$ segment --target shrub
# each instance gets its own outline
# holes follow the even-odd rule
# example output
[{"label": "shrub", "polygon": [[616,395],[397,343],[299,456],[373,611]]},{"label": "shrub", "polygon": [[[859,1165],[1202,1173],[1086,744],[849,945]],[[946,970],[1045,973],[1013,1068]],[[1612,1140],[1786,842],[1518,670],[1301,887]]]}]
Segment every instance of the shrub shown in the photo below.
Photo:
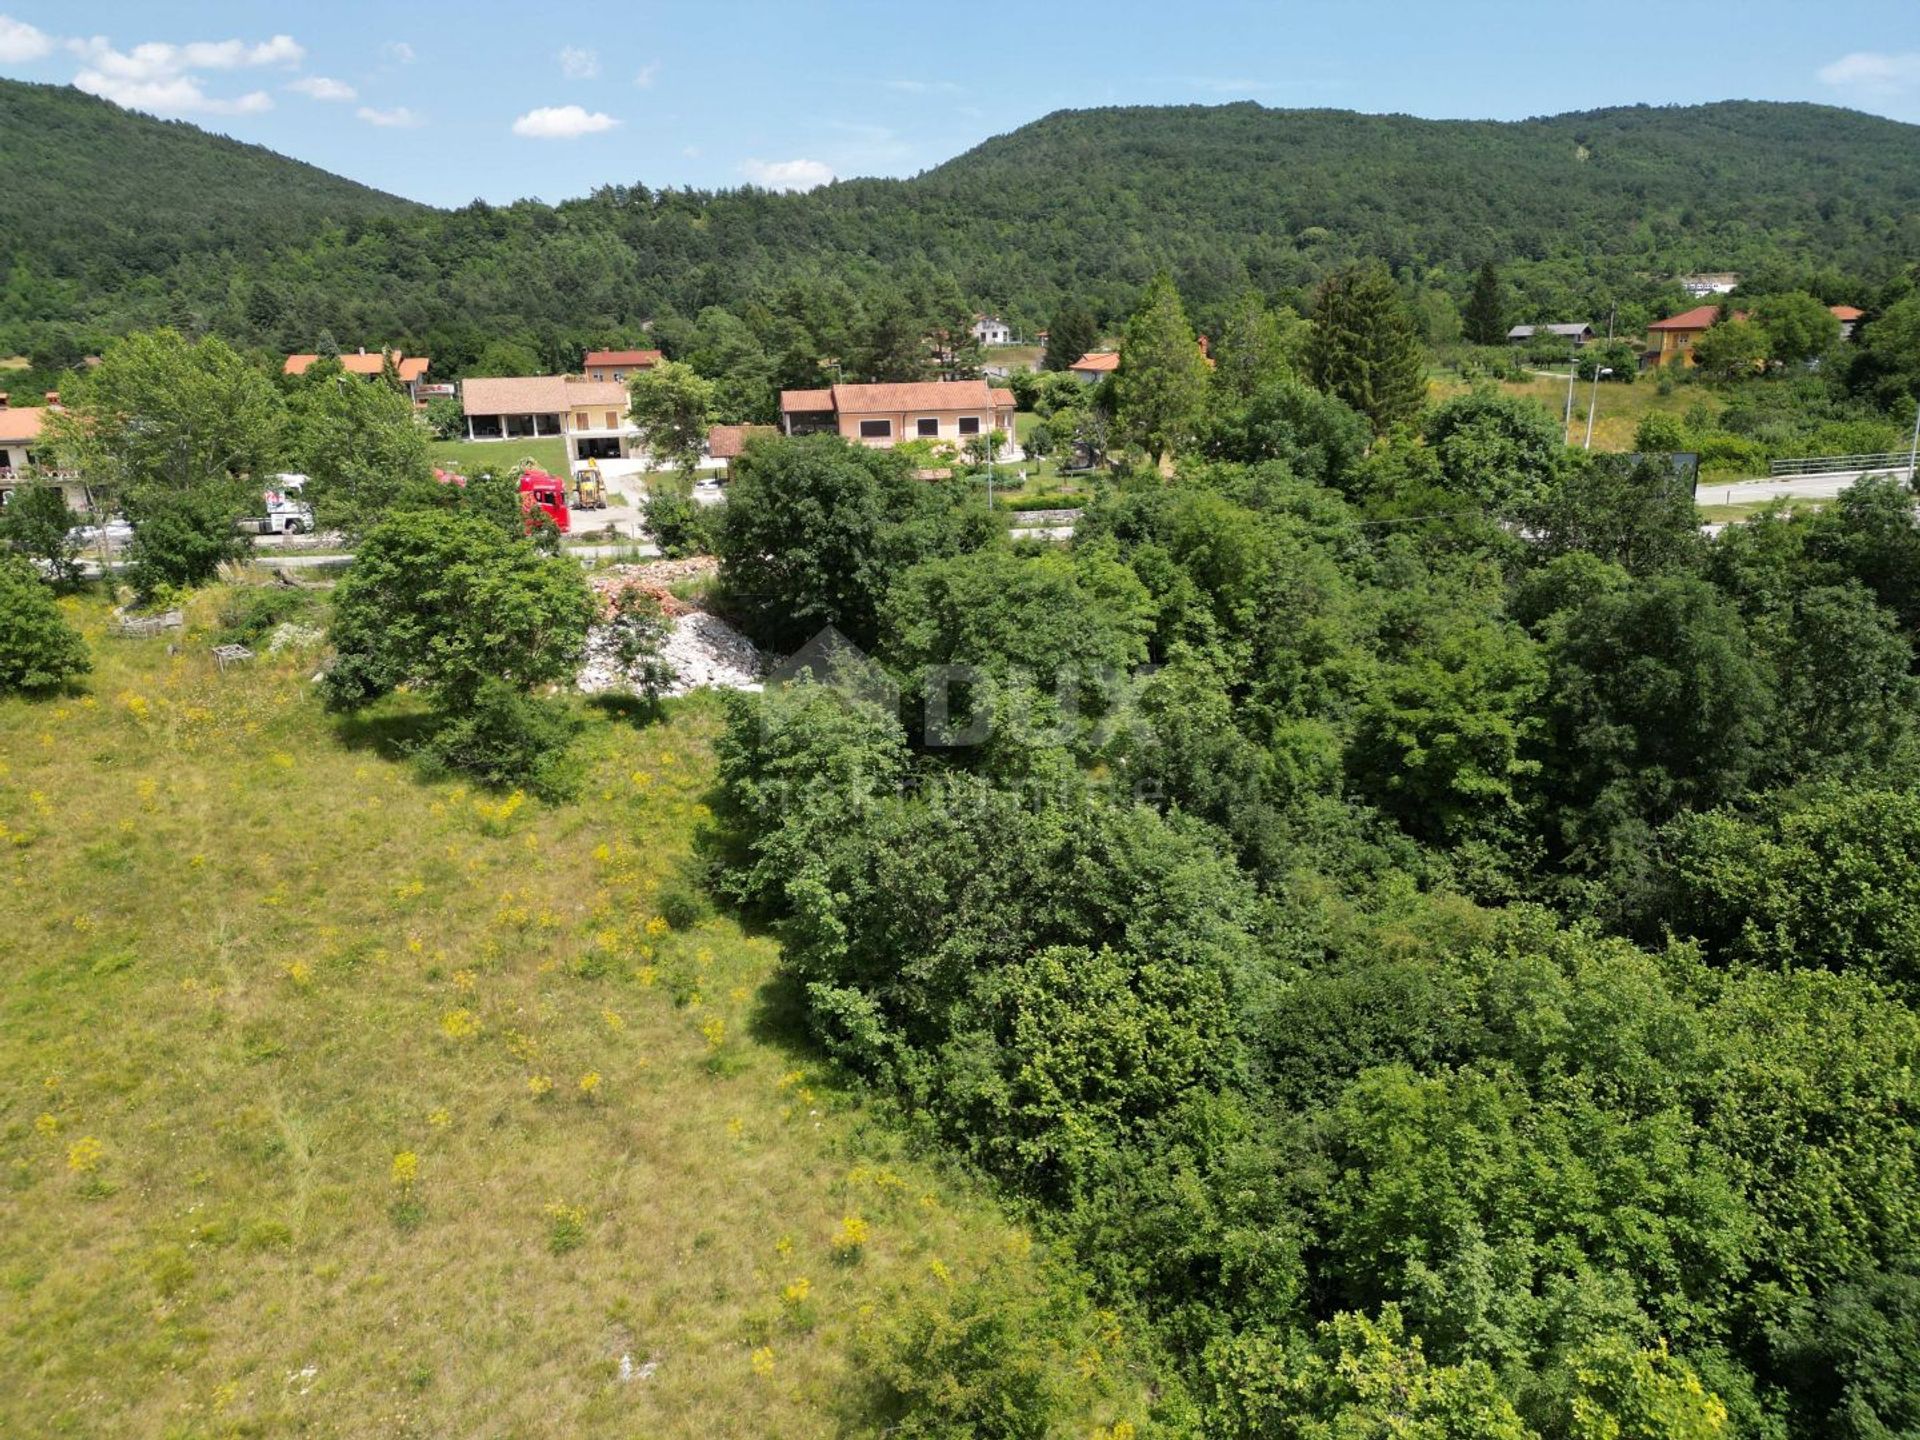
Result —
[{"label": "shrub", "polygon": [[222,600],[218,614],[220,626],[217,642],[251,645],[269,635],[281,624],[313,616],[319,605],[312,592],[283,586],[235,588]]},{"label": "shrub", "polygon": [[13,556],[0,556],[0,693],[48,690],[63,686],[89,671],[92,666],[83,641],[61,614],[51,594],[27,561]]},{"label": "shrub", "polygon": [[712,553],[718,526],[711,507],[703,506],[693,499],[691,483],[675,477],[655,480],[643,508],[646,529],[666,557],[675,558]]},{"label": "shrub", "polygon": [[1018,1280],[1003,1267],[965,1285],[945,1286],[906,1305],[896,1324],[884,1334],[867,1339],[862,1359],[877,1388],[877,1408],[888,1422],[887,1434],[937,1440],[1038,1440],[1056,1433],[1055,1423],[1081,1408],[1080,1387],[1069,1376],[1081,1319],[1061,1300]]},{"label": "shrub", "polygon": [[59,487],[45,484],[27,484],[15,489],[0,516],[0,543],[37,565],[49,581],[58,586],[71,585],[81,576],[78,561],[79,547],[69,536],[74,518]]},{"label": "shrub", "polygon": [[581,722],[563,703],[525,694],[504,680],[490,679],[481,682],[465,705],[442,713],[430,735],[417,747],[416,756],[427,773],[460,772],[496,788],[522,784],[546,799],[564,799],[577,791],[578,775],[568,760],[568,750]]},{"label": "shrub", "polygon": [[210,484],[191,489],[172,491],[149,490],[127,508],[135,533],[128,551],[131,580],[141,597],[151,597],[164,586],[187,587],[211,580],[221,563],[246,554],[248,540],[235,532],[235,521],[244,511],[245,501],[236,485]]}]

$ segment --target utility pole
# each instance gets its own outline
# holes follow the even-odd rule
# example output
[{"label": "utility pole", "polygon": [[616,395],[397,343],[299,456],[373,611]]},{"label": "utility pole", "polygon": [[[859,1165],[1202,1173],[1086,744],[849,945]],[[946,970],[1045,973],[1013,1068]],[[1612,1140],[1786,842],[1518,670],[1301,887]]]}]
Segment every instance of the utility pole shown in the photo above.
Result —
[{"label": "utility pole", "polygon": [[[1585,443],[1583,448],[1590,452],[1597,404],[1598,388],[1602,376],[1613,373],[1610,368],[1603,368],[1596,365],[1587,419]],[[1617,312],[1617,303],[1610,312],[1607,339],[1610,347],[1614,337],[1614,329]]]},{"label": "utility pole", "polygon": [[1909,466],[1909,489],[1915,488],[1916,481],[1920,481],[1920,471],[1916,471],[1916,461],[1920,459],[1920,396],[1916,396],[1916,416],[1913,440],[1910,447]]},{"label": "utility pole", "polygon": [[1564,438],[1562,443],[1571,445],[1571,430],[1578,365],[1578,345],[1577,340],[1570,346],[1570,365],[1563,423]]}]

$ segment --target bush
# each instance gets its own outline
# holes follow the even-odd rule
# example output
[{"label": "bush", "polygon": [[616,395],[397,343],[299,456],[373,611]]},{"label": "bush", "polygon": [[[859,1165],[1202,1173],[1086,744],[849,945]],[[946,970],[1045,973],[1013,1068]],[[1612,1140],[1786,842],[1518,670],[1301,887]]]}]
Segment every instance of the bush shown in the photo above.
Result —
[{"label": "bush", "polygon": [[879,1392],[877,1408],[890,1423],[884,1433],[934,1440],[1040,1440],[1057,1433],[1055,1424],[1083,1407],[1082,1386],[1072,1378],[1072,1356],[1083,1351],[1077,1332],[1085,1327],[1067,1302],[1051,1298],[1039,1287],[1018,1282],[1004,1267],[961,1286],[945,1286],[905,1306],[896,1324],[882,1336],[867,1339],[862,1359]]},{"label": "bush", "polygon": [[711,507],[703,506],[693,499],[691,483],[678,477],[654,480],[643,508],[645,527],[665,557],[676,558],[713,553],[718,524]]},{"label": "bush", "polygon": [[428,400],[425,410],[426,422],[436,438],[443,441],[459,439],[464,433],[464,416],[460,401],[450,396],[434,396]]},{"label": "bush", "polygon": [[233,528],[245,505],[237,487],[211,484],[191,489],[174,491],[151,491],[127,509],[135,531],[129,550],[131,581],[142,598],[151,596],[164,586],[186,588],[212,580],[220,564],[245,554],[249,542]]},{"label": "bush", "polygon": [[57,485],[29,484],[16,487],[0,516],[0,543],[38,566],[47,579],[58,587],[73,584],[81,577],[78,562],[79,546],[69,537],[74,517]]},{"label": "bush", "polygon": [[236,588],[223,599],[218,614],[220,628],[215,643],[252,645],[268,636],[283,623],[315,617],[318,607],[317,597],[309,591],[281,586]]},{"label": "bush", "polygon": [[525,694],[504,680],[483,680],[464,707],[440,715],[433,731],[416,749],[416,757],[429,775],[456,771],[493,787],[522,786],[545,799],[565,799],[578,790],[578,776],[566,756],[581,722],[565,704]]},{"label": "bush", "polygon": [[29,563],[15,556],[0,557],[0,693],[43,691],[63,686],[92,668],[83,640],[63,618],[49,590],[40,580]]}]

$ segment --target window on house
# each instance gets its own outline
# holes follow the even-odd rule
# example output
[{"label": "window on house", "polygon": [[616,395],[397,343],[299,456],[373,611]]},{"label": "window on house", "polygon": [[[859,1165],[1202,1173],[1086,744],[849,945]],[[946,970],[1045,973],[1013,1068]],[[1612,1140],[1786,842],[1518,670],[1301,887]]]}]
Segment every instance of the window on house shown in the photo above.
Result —
[{"label": "window on house", "polygon": [[916,420],[917,435],[921,437],[937,437],[939,432],[939,423],[936,417],[923,417]]},{"label": "window on house", "polygon": [[605,428],[611,429],[615,429],[619,428],[619,418],[617,412],[610,411],[605,413]]},{"label": "window on house", "polygon": [[980,419],[976,416],[964,416],[958,420],[958,433],[963,436],[974,436],[980,434]]},{"label": "window on house", "polygon": [[624,372],[617,370],[614,373],[614,381],[619,382],[624,380]]},{"label": "window on house", "polygon": [[892,434],[891,420],[880,420],[862,420],[859,424],[859,433],[862,438],[890,438]]}]

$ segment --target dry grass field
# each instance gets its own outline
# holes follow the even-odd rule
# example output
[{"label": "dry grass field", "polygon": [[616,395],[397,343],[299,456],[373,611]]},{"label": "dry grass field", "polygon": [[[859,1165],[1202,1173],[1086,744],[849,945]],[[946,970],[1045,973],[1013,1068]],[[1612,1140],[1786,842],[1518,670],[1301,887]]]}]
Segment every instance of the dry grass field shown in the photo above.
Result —
[{"label": "dry grass field", "polygon": [[589,779],[579,802],[553,807],[420,780],[392,742],[407,729],[406,703],[351,727],[325,715],[309,693],[315,653],[291,653],[218,675],[206,652],[213,599],[202,596],[177,642],[107,638],[101,601],[69,601],[97,666],[83,696],[0,705],[0,1434],[113,1436],[754,1437],[869,1433],[849,1355],[905,1298],[992,1264],[1040,1265],[1028,1237],[967,1181],[918,1160],[784,1035],[772,944],[689,904],[675,871],[700,817],[718,708],[695,699],[651,725],[596,711],[583,743]]}]

